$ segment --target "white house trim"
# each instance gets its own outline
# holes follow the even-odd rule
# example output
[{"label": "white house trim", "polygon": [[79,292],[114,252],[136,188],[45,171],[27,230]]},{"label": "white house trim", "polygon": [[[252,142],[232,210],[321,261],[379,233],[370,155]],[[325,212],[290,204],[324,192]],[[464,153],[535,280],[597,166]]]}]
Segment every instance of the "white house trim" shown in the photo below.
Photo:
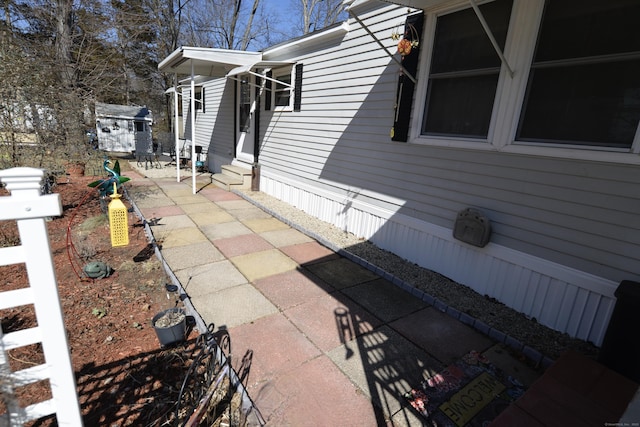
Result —
[{"label": "white house trim", "polygon": [[284,55],[289,55],[294,51],[298,49],[303,49],[336,37],[341,37],[349,32],[349,26],[347,22],[344,22],[328,29],[318,30],[318,31],[303,37],[277,45],[267,49],[263,53],[263,57],[265,60],[270,59]]}]

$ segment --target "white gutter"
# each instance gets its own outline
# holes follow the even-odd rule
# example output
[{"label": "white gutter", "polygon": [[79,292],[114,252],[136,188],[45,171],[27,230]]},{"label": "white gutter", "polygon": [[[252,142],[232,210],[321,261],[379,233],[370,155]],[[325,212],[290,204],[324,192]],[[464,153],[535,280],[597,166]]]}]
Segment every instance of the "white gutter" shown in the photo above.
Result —
[{"label": "white gutter", "polygon": [[310,34],[302,36],[294,40],[282,43],[270,48],[265,49],[262,56],[266,61],[269,58],[290,54],[290,50],[312,46],[316,43],[320,43],[333,38],[343,36],[349,31],[348,21],[341,24],[325,30],[319,30]]}]

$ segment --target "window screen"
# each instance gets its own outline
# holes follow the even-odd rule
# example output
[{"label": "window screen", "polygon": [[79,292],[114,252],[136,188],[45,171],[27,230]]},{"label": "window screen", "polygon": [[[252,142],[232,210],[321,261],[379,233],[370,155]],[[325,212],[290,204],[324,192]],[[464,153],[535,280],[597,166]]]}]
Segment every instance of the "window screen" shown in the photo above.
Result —
[{"label": "window screen", "polygon": [[[486,138],[488,133],[501,64],[501,60],[492,45],[473,9],[467,9],[438,17],[437,21],[422,128],[422,134]],[[512,5],[512,0],[498,0],[479,7],[500,47],[504,48]]]},{"label": "window screen", "polygon": [[291,74],[275,74],[277,82],[275,84],[274,98],[275,106],[278,107],[287,107],[290,105],[291,91],[290,86],[286,86],[281,83],[291,84]]},{"label": "window screen", "polygon": [[517,140],[567,144],[591,145],[624,148],[631,148],[640,116],[640,27],[637,22],[640,15],[640,2],[633,0],[552,0],[547,2],[539,35],[536,51],[529,78],[526,97],[517,133]]}]

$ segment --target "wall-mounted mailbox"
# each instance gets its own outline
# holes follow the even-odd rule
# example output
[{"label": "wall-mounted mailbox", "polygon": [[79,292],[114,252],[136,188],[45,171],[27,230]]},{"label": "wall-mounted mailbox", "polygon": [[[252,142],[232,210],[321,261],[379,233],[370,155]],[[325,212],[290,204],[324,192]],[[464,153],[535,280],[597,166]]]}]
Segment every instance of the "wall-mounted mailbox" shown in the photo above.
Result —
[{"label": "wall-mounted mailbox", "polygon": [[480,247],[484,247],[489,242],[491,231],[491,227],[489,219],[481,212],[478,209],[468,208],[459,212],[456,219],[454,227],[453,236],[457,239],[469,244]]}]

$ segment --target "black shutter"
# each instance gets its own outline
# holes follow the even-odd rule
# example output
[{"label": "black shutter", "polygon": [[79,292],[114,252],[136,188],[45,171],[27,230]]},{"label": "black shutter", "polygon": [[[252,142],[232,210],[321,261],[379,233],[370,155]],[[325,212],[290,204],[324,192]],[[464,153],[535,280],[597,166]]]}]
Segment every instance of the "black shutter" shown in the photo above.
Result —
[{"label": "black shutter", "polygon": [[294,103],[293,110],[297,112],[301,110],[302,88],[302,84],[303,64],[297,64],[295,67],[295,74],[294,97]]},{"label": "black shutter", "polygon": [[[408,138],[411,110],[413,99],[415,84],[402,72],[399,78],[396,96],[396,103],[392,137],[392,141],[406,142]],[[422,12],[406,17],[405,28],[404,38],[412,42],[415,37],[421,38],[422,34],[424,13]],[[417,47],[412,48],[410,53],[402,57],[402,66],[415,78],[417,78],[416,74],[418,65],[419,51],[424,41],[421,40]]]},{"label": "black shutter", "polygon": [[273,82],[270,80],[273,76],[273,72],[270,70],[266,72],[266,76],[267,78],[265,82],[265,94],[264,98],[265,102],[265,110],[271,110],[272,98],[272,86]]},{"label": "black shutter", "polygon": [[205,113],[205,89],[203,86],[201,89],[201,109],[202,113]]}]

